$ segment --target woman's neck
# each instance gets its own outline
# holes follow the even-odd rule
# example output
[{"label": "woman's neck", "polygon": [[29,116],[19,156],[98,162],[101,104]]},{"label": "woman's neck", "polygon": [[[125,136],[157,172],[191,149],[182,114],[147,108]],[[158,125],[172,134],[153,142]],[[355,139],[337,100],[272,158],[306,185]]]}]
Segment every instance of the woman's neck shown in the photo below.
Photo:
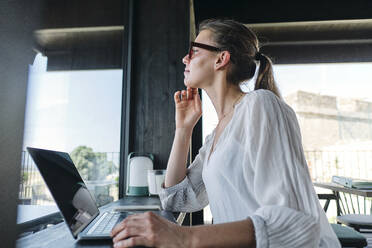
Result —
[{"label": "woman's neck", "polygon": [[219,121],[223,118],[231,113],[237,103],[241,98],[243,94],[239,86],[233,85],[226,82],[219,81],[215,81],[211,86],[212,87],[205,88],[206,93],[207,93],[211,100],[217,113]]}]

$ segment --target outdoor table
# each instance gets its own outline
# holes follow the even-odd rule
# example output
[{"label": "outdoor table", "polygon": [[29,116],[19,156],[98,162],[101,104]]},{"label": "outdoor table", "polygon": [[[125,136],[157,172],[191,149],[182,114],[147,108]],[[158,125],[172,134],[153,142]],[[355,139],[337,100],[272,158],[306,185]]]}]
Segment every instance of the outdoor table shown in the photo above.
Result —
[{"label": "outdoor table", "polygon": [[[331,190],[336,197],[336,199],[337,216],[341,216],[340,200],[340,192],[350,194],[350,200],[352,203],[351,195],[355,195],[365,197],[372,197],[372,190],[368,190],[352,188],[345,187],[341,185],[335,183],[323,182],[314,182],[313,184],[314,186],[322,188]],[[345,195],[345,203],[346,201],[347,203]]]}]

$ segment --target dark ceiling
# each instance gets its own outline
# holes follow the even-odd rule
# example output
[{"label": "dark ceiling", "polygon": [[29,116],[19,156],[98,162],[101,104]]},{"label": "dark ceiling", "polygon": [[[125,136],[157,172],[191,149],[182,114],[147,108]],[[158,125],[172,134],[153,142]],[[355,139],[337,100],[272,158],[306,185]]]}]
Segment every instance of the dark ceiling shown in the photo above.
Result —
[{"label": "dark ceiling", "polygon": [[261,51],[270,56],[275,63],[305,63],[358,62],[372,62],[372,1],[368,0],[338,1],[321,1],[317,0],[309,1],[291,1],[269,0],[265,1],[235,0],[194,0],[195,25],[203,20],[211,18],[225,18],[237,20],[250,26],[256,33],[261,43]]},{"label": "dark ceiling", "polygon": [[[265,1],[237,0],[193,0],[196,25],[204,19],[215,18],[231,18],[246,24],[252,28],[257,34],[262,46],[262,52],[272,57],[275,63],[363,62],[372,61],[372,0],[334,1],[319,0],[307,1],[299,1],[269,0]],[[53,29],[35,32],[36,48],[51,57],[56,56],[61,59],[61,50],[65,50],[63,55],[70,60],[72,50],[82,46],[87,46],[91,49],[101,50],[102,57],[107,57],[107,47],[116,47],[117,49],[108,49],[118,55],[122,46],[122,29],[117,30],[118,27],[123,27],[123,0],[100,1],[102,0],[57,1],[47,0],[43,10],[43,21],[40,29]],[[121,65],[120,55],[111,66]],[[104,33],[100,28],[97,32],[96,27],[105,27]],[[82,57],[91,60],[85,52]],[[171,10],[164,10],[165,14]]]},{"label": "dark ceiling", "polygon": [[263,1],[237,0],[194,0],[195,18],[196,24],[202,20],[210,18],[231,18],[244,23],[261,23],[284,22],[309,21],[334,20],[357,19],[365,19],[372,18],[372,1],[368,0],[338,1],[320,0],[306,1],[292,1],[270,0]]}]

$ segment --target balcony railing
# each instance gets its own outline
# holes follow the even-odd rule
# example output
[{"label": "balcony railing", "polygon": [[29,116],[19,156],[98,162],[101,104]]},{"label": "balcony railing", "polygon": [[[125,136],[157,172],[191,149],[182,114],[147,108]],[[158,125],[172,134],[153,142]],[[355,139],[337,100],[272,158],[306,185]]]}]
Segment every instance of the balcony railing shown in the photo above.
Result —
[{"label": "balcony railing", "polygon": [[[357,178],[372,179],[372,151],[364,151],[360,150],[354,151],[305,151],[305,156],[308,164],[311,177],[313,181],[322,182],[327,182],[331,181],[332,176],[336,175]],[[25,150],[22,154],[22,160],[21,181],[19,191],[19,200],[21,204],[25,204],[46,205],[54,203],[53,199],[50,194],[30,155]],[[118,172],[112,177],[108,177],[101,180],[85,181],[89,189],[94,195],[99,205],[103,205],[118,198],[118,188],[117,184]],[[115,165],[119,165],[119,152],[106,152],[107,160],[113,162]]]},{"label": "balcony railing", "polygon": [[322,151],[318,151],[314,150],[312,151],[305,151],[305,155],[311,176],[313,181],[322,182],[330,182],[333,175],[349,177],[353,178],[372,179],[372,150],[358,150]]},{"label": "balcony railing", "polygon": [[[21,176],[19,190],[19,204],[46,205],[54,204],[54,201],[41,176],[29,153],[23,150],[22,155]],[[98,180],[84,180],[89,190],[93,193],[98,205],[101,206],[118,198],[118,172],[115,173],[107,176]],[[119,161],[119,152],[105,152],[106,160],[112,162],[118,169]]]}]

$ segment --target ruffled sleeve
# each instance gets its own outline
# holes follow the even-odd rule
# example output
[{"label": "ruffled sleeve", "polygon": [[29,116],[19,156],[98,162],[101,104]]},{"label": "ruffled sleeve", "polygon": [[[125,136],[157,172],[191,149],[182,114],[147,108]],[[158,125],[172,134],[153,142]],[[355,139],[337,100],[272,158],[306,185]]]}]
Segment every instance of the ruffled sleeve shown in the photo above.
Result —
[{"label": "ruffled sleeve", "polygon": [[202,174],[203,164],[206,157],[207,150],[206,148],[210,141],[211,135],[206,137],[205,144],[201,147],[198,154],[192,163],[188,168],[186,177],[179,183],[171,187],[165,188],[163,187],[159,194],[159,195],[163,209],[166,210],[178,212],[193,212],[198,211],[202,209],[208,205],[208,198],[203,180],[202,179]]},{"label": "ruffled sleeve", "polygon": [[[253,168],[254,174],[253,191],[259,207],[251,217],[255,230],[255,235],[257,248],[280,247],[310,247],[319,247],[320,241],[320,206],[310,178],[302,148],[300,131],[295,114],[292,109],[270,92],[265,90],[259,90],[256,92],[252,92],[249,101],[246,116],[249,120],[246,129],[248,140],[247,139],[246,157]],[[340,247],[336,240],[333,247]]]}]

